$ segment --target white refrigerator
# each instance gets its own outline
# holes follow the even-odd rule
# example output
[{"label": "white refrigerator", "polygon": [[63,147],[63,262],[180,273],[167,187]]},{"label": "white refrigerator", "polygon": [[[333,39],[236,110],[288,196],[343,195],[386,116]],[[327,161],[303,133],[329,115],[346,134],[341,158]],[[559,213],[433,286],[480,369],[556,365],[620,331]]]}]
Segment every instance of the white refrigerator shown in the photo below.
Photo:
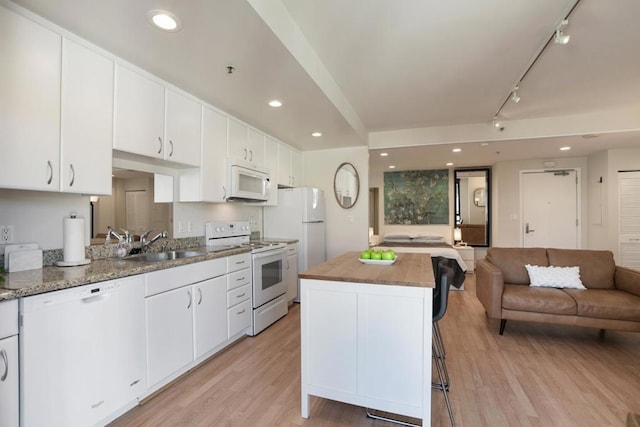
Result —
[{"label": "white refrigerator", "polygon": [[[309,187],[278,189],[278,207],[264,207],[264,234],[266,238],[275,239],[298,239],[297,253],[298,267],[298,272],[302,272],[325,261],[325,200],[323,190]],[[298,295],[294,300],[298,302],[299,290],[298,285]]]}]

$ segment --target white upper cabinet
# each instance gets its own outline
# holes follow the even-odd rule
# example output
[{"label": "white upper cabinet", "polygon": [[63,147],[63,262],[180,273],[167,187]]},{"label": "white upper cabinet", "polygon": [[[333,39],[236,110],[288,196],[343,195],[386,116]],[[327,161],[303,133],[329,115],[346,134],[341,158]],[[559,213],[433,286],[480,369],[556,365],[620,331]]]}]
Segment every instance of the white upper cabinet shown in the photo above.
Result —
[{"label": "white upper cabinet", "polygon": [[115,119],[113,148],[119,150],[149,157],[163,159],[165,146],[163,138],[164,134],[165,102],[165,88],[159,83],[144,76],[117,64],[116,68],[115,99]]},{"label": "white upper cabinet", "polygon": [[187,165],[196,166],[200,166],[201,146],[201,104],[174,91],[167,89],[166,96],[167,96],[165,150],[164,159]]},{"label": "white upper cabinet", "polygon": [[0,6],[0,92],[0,148],[4,161],[0,170],[0,187],[35,190],[58,191],[60,187],[60,91],[61,67],[61,36],[26,18]]},{"label": "white upper cabinet", "polygon": [[278,141],[268,136],[265,139],[265,166],[270,172],[271,181],[270,182],[269,199],[262,205],[267,206],[277,206],[278,194],[277,188],[278,172]]},{"label": "white upper cabinet", "polygon": [[112,150],[113,128],[113,85],[114,65],[113,61],[71,40],[64,39],[62,55],[62,102],[61,125],[61,189],[65,192],[106,195],[112,192]]},{"label": "white upper cabinet", "polygon": [[203,201],[208,202],[224,202],[226,195],[227,164],[225,155],[227,148],[227,124],[228,120],[226,116],[210,108],[202,106],[202,155],[200,168],[181,171],[179,179],[179,185],[180,189],[179,200],[185,202]]},{"label": "white upper cabinet", "polygon": [[250,128],[242,123],[230,118],[228,128],[228,145],[227,154],[229,158],[249,163],[257,167],[264,166],[265,151],[264,144],[264,135]]},{"label": "white upper cabinet", "polygon": [[289,146],[281,142],[278,147],[278,185],[288,187],[292,187],[301,186],[302,182],[301,176],[302,170],[301,153]]}]

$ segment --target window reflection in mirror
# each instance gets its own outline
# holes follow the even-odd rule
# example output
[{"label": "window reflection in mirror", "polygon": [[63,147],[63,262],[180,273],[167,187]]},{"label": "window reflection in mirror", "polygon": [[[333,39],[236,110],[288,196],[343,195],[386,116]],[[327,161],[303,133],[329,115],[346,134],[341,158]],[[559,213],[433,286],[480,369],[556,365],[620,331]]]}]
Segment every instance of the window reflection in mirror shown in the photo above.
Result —
[{"label": "window reflection in mirror", "polygon": [[351,163],[345,162],[340,165],[337,169],[334,178],[334,194],[337,201],[340,206],[345,209],[348,209],[354,206],[359,196],[359,176],[357,170]]},{"label": "window reflection in mirror", "polygon": [[91,244],[104,244],[109,225],[120,234],[122,229],[128,230],[135,236],[135,240],[139,240],[139,236],[144,232],[150,229],[160,232],[166,230],[172,238],[172,203],[154,203],[154,175],[151,173],[114,168],[112,180],[112,196],[99,196],[96,201],[92,202],[92,233]]},{"label": "window reflection in mirror", "polygon": [[454,207],[456,227],[461,229],[462,241],[468,245],[473,246],[490,246],[490,217],[490,199],[491,195],[490,190],[490,168],[475,168],[471,169],[459,169],[454,171],[455,183],[454,195],[455,207]]}]

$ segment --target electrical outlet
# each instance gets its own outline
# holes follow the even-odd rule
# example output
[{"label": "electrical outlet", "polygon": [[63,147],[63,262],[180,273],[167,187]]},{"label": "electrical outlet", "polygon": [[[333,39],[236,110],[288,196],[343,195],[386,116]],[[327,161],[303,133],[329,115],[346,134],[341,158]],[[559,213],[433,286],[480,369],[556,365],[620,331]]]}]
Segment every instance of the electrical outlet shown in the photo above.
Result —
[{"label": "electrical outlet", "polygon": [[13,226],[7,225],[0,225],[0,244],[4,244],[13,243]]}]

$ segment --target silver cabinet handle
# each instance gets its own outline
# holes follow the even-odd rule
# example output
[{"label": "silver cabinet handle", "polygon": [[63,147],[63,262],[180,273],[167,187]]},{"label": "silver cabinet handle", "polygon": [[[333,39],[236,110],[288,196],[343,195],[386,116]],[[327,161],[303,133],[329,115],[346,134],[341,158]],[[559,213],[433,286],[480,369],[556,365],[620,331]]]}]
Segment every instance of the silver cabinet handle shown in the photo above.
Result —
[{"label": "silver cabinet handle", "polygon": [[75,179],[75,170],[73,164],[70,164],[71,179],[69,185],[71,187],[73,186]]},{"label": "silver cabinet handle", "polygon": [[159,145],[159,150],[157,152],[159,155],[162,151],[162,147],[163,143],[162,142],[162,138],[160,137],[158,137]]},{"label": "silver cabinet handle", "polygon": [[47,184],[51,184],[53,176],[53,170],[51,161],[47,161],[47,167],[49,174],[48,181],[47,179]]},{"label": "silver cabinet handle", "polygon": [[241,260],[243,261],[238,261],[237,260],[236,265],[244,264],[245,262],[245,260]]},{"label": "silver cabinet handle", "polygon": [[290,268],[290,264],[288,259],[287,261],[287,265],[286,269],[289,270]]},{"label": "silver cabinet handle", "polygon": [[245,296],[246,294],[247,293],[244,293],[240,294],[235,297],[240,298],[241,298]]},{"label": "silver cabinet handle", "polygon": [[241,281],[245,280],[245,277],[243,276],[241,277],[236,279],[236,281]]},{"label": "silver cabinet handle", "polygon": [[252,161],[253,157],[253,155],[252,150],[249,150],[249,161]]},{"label": "silver cabinet handle", "polygon": [[245,309],[242,310],[236,313],[238,315],[242,314],[247,310]]},{"label": "silver cabinet handle", "polygon": [[100,406],[104,403],[104,400],[102,400],[96,403],[91,405],[91,408],[94,409],[98,408]]},{"label": "silver cabinet handle", "polygon": [[9,371],[8,356],[5,349],[4,351],[4,349],[0,351],[0,358],[3,362],[5,366],[4,372],[2,376],[0,378],[0,382],[4,382],[7,379]]},{"label": "silver cabinet handle", "polygon": [[172,157],[174,149],[174,146],[172,140],[169,141],[170,146],[170,150],[169,157]]},{"label": "silver cabinet handle", "polygon": [[248,152],[246,148],[243,149],[244,153],[244,160],[247,160]]},{"label": "silver cabinet handle", "polygon": [[191,308],[192,302],[192,296],[191,291],[187,291],[188,297],[189,299],[187,307],[188,309]]},{"label": "silver cabinet handle", "polygon": [[199,300],[197,304],[200,305],[202,303],[203,297],[203,296],[201,288],[198,288],[199,298]]}]

